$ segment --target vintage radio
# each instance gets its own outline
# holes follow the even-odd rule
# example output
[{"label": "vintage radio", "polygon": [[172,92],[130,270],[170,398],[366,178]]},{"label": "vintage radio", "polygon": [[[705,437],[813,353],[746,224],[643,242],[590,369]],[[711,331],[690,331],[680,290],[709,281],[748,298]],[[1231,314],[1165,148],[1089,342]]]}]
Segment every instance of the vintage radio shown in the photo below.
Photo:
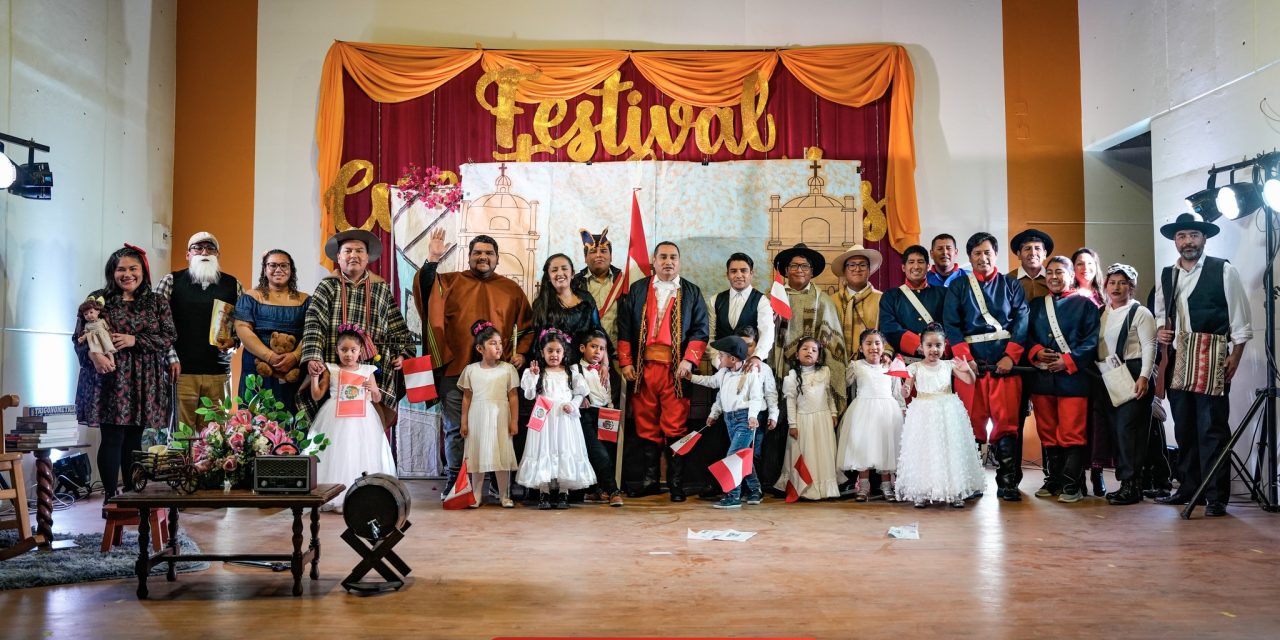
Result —
[{"label": "vintage radio", "polygon": [[254,491],[260,493],[311,493],[316,487],[316,458],[307,455],[291,456],[277,456],[255,456],[253,465]]}]

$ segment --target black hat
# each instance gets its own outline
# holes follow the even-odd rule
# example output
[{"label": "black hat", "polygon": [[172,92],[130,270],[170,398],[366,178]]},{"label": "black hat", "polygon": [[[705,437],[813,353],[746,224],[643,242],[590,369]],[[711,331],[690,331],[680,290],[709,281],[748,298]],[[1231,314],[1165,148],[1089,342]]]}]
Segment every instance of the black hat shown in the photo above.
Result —
[{"label": "black hat", "polygon": [[1202,232],[1206,238],[1211,238],[1218,234],[1220,230],[1217,225],[1204,221],[1200,214],[1190,213],[1183,213],[1178,215],[1171,221],[1161,226],[1160,231],[1162,235],[1168,239],[1172,240],[1178,231],[1187,230],[1196,230]]},{"label": "black hat", "polygon": [[778,253],[773,262],[776,271],[780,273],[785,272],[787,266],[794,257],[801,256],[808,260],[812,268],[812,272],[816,278],[826,268],[826,260],[822,254],[814,250],[809,248],[803,243],[798,243],[792,247]]},{"label": "black hat", "polygon": [[1014,253],[1018,253],[1026,242],[1038,241],[1043,243],[1046,256],[1053,255],[1054,242],[1050,235],[1037,229],[1029,228],[1019,233],[1013,237],[1010,243],[1011,248]]},{"label": "black hat", "polygon": [[747,347],[745,342],[741,337],[735,336],[726,336],[715,341],[710,345],[713,350],[729,354],[740,360],[745,360],[747,357]]},{"label": "black hat", "polygon": [[368,254],[368,261],[371,263],[378,260],[383,250],[382,242],[371,232],[359,229],[349,229],[349,230],[337,233],[328,239],[325,246],[325,252],[328,259],[336,261],[338,252],[342,244],[350,240],[358,240],[365,243]]}]

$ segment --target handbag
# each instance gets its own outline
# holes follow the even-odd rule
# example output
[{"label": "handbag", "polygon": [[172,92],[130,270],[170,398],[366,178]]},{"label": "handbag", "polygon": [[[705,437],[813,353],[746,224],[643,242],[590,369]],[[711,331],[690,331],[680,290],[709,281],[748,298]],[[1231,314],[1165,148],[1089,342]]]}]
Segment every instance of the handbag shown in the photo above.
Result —
[{"label": "handbag", "polygon": [[1136,304],[1131,306],[1124,325],[1121,330],[1113,354],[1120,362],[1119,366],[1113,367],[1102,372],[1101,376],[1113,407],[1118,407],[1137,398],[1135,391],[1136,381],[1125,360],[1124,353],[1130,328],[1138,308]]},{"label": "handbag", "polygon": [[[1229,336],[1197,332],[1188,330],[1178,332],[1175,339],[1173,371],[1167,388],[1171,389],[1214,396],[1223,396],[1226,390],[1225,370],[1229,347]],[[1173,317],[1176,312],[1177,284],[1178,274],[1175,269],[1173,284],[1174,294],[1169,317]]]}]

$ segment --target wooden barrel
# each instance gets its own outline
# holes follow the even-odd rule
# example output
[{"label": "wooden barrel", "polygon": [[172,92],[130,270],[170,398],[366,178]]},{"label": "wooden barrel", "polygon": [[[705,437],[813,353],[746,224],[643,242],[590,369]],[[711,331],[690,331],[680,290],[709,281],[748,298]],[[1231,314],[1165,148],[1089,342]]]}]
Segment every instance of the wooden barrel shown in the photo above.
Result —
[{"label": "wooden barrel", "polygon": [[[373,540],[388,534],[394,529],[402,528],[407,520],[411,504],[409,491],[395,476],[380,473],[372,474],[366,473],[356,480],[347,491],[343,500],[343,517],[348,527],[357,535],[363,538]],[[377,535],[374,530],[372,522],[376,522]]]}]

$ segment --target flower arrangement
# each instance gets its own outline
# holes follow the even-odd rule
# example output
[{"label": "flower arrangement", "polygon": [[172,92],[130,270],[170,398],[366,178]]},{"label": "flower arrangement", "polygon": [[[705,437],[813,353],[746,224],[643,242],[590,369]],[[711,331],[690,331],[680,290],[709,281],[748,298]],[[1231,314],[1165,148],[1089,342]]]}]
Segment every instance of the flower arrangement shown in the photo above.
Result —
[{"label": "flower arrangement", "polygon": [[285,411],[283,402],[277,401],[271,390],[262,388],[262,377],[248,374],[244,383],[244,396],[226,400],[220,405],[208,397],[201,397],[201,406],[195,412],[207,425],[197,432],[192,426],[180,422],[169,447],[176,449],[190,448],[192,463],[209,485],[218,486],[228,480],[235,484],[244,479],[255,457],[270,455],[295,455],[302,454],[316,456],[329,445],[329,439],[322,434],[312,437],[307,436],[308,422],[302,410],[293,416]]},{"label": "flower arrangement", "polygon": [[416,201],[420,201],[429,208],[441,208],[450,213],[456,212],[460,208],[463,192],[454,173],[442,171],[436,166],[420,167],[410,163],[396,185],[404,194],[407,206]]}]

